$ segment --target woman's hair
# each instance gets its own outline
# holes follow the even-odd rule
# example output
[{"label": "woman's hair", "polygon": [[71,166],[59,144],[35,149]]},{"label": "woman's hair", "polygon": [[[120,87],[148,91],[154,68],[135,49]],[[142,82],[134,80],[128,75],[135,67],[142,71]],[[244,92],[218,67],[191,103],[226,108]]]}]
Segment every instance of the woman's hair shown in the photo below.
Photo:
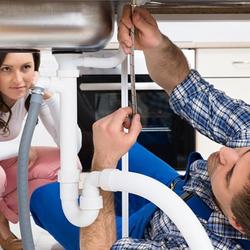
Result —
[{"label": "woman's hair", "polygon": [[248,184],[249,185],[245,185],[241,191],[233,197],[231,205],[231,208],[233,213],[236,218],[237,222],[239,223],[247,237],[250,239],[250,185]]},{"label": "woman's hair", "polygon": [[[31,49],[33,50],[25,49],[3,49],[5,50],[0,50],[0,67],[1,67],[8,53],[32,53],[33,58],[34,62],[34,70],[37,71],[39,70],[40,62],[40,55],[39,50]],[[0,91],[0,112],[2,112],[7,109],[7,113],[9,113],[9,117],[8,117],[7,121],[5,121],[0,117],[0,130],[2,135],[9,133],[9,129],[8,125],[10,120],[12,116],[11,108],[4,102]],[[25,102],[25,107],[28,111],[29,106],[30,96],[28,96]]]}]

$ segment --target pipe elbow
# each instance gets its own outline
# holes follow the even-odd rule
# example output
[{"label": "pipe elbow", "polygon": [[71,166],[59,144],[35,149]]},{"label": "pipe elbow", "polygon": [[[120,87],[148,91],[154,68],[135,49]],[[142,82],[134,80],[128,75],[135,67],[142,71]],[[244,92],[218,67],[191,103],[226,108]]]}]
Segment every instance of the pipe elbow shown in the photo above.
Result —
[{"label": "pipe elbow", "polygon": [[79,60],[78,61],[79,65],[85,67],[104,68],[113,68],[119,65],[123,62],[126,57],[126,56],[122,49],[120,47],[116,54],[112,55],[114,56],[104,58],[98,57],[83,57],[83,59]]},{"label": "pipe elbow", "polygon": [[74,202],[70,201],[63,201],[62,199],[62,203],[63,211],[66,217],[69,221],[72,224],[78,227],[86,227],[92,224],[96,219],[99,213],[99,209],[85,210],[83,211],[80,209],[77,201]]},{"label": "pipe elbow", "polygon": [[67,219],[74,225],[80,227],[84,227],[88,226],[94,222],[99,214],[99,210],[103,207],[103,203],[102,196],[100,196],[100,192],[97,186],[99,177],[99,172],[93,172],[84,176],[85,178],[83,188],[82,194],[80,197],[80,205],[79,207],[78,199],[79,195],[78,194],[78,185],[73,183],[61,183],[61,199],[63,211]]}]

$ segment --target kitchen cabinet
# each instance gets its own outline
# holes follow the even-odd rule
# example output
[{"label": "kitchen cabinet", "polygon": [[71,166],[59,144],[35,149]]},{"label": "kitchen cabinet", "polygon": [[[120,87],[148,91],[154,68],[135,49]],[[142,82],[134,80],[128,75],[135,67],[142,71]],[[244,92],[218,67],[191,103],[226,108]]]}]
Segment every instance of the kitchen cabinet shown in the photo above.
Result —
[{"label": "kitchen cabinet", "polygon": [[[241,99],[246,102],[250,104],[250,48],[235,48],[230,49],[197,49],[196,54],[196,68],[199,72],[208,82],[212,84],[218,89],[222,90],[228,95],[232,97],[237,99]],[[208,157],[211,153],[219,149],[221,145],[214,142],[197,132],[196,135],[196,150],[202,154],[204,158]]]}]

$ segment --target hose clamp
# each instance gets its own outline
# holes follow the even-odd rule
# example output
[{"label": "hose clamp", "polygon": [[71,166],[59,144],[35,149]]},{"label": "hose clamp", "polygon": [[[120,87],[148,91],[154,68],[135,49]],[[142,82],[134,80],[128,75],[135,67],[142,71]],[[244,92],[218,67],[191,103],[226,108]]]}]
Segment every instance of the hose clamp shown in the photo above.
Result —
[{"label": "hose clamp", "polygon": [[42,95],[43,97],[44,93],[44,89],[39,87],[34,87],[36,88],[31,89],[31,94],[35,94]]}]

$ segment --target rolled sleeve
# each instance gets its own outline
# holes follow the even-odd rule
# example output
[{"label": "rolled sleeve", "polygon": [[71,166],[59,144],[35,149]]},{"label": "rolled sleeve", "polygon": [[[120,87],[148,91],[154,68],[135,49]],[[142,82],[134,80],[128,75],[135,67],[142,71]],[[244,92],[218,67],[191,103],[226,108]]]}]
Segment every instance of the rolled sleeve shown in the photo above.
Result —
[{"label": "rolled sleeve", "polygon": [[185,119],[197,130],[214,141],[228,146],[235,147],[250,146],[250,106],[241,100],[234,99],[228,96],[222,91],[216,89],[210,84],[203,79],[197,71],[192,70],[185,80],[174,89],[170,96],[170,106],[173,111],[180,116]]}]

